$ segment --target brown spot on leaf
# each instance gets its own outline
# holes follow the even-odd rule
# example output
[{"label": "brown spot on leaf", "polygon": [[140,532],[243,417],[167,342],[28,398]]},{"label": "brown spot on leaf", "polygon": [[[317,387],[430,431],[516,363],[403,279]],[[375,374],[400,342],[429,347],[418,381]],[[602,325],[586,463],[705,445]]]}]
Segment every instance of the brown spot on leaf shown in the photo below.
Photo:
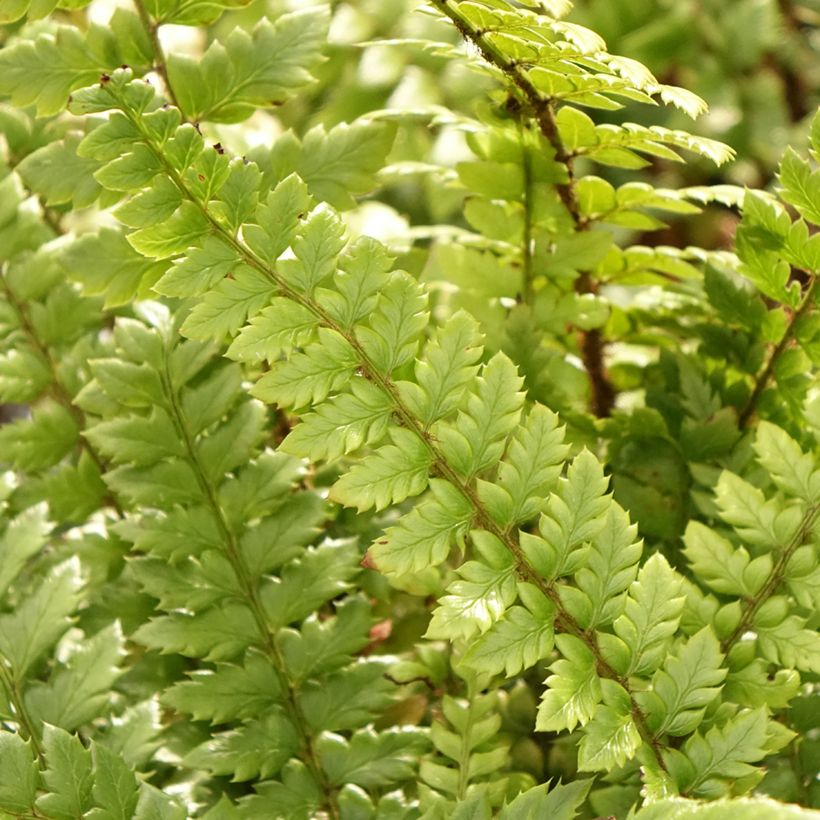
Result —
[{"label": "brown spot on leaf", "polygon": [[369,552],[366,552],[362,559],[360,563],[361,566],[366,569],[377,570],[376,566],[372,559],[372,557]]},{"label": "brown spot on leaf", "polygon": [[382,642],[389,638],[392,632],[392,619],[386,619],[372,626],[369,632],[369,637],[372,642]]}]

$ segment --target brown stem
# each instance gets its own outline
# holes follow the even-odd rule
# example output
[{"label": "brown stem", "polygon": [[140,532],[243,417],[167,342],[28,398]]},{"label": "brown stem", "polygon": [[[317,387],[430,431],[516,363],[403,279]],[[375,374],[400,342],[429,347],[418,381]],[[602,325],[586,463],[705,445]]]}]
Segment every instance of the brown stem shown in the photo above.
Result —
[{"label": "brown stem", "polygon": [[38,197],[38,200],[41,207],[42,220],[51,228],[53,232],[59,236],[64,234],[65,230],[62,225],[59,213],[48,206],[46,204],[42,197]]},{"label": "brown stem", "polygon": [[618,682],[629,693],[632,714],[640,734],[652,750],[659,766],[666,770],[660,747],[649,729],[647,721],[634,696],[627,679],[616,672],[603,656],[595,636],[582,628],[564,606],[554,584],[543,578],[527,561],[519,543],[517,530],[511,531],[503,529],[496,523],[478,495],[472,482],[461,476],[449,463],[420,421],[413,415],[402,399],[397,385],[376,366],[354,332],[335,321],[318,302],[297,291],[224,226],[193,193],[177,170],[168,163],[161,150],[156,147],[137,116],[132,116],[132,122],[141,130],[146,144],[152,149],[168,175],[184,197],[198,207],[215,232],[250,266],[271,280],[282,295],[304,307],[316,316],[322,325],[343,336],[356,353],[362,375],[381,390],[390,398],[397,421],[416,436],[430,453],[433,471],[453,485],[475,510],[473,521],[476,526],[494,535],[514,556],[517,573],[521,579],[534,585],[552,602],[556,611],[556,627],[584,642],[593,654],[599,674]]},{"label": "brown stem", "polygon": [[813,307],[817,279],[814,275],[805,295],[797,308],[793,313],[780,340],[772,350],[762,371],[758,374],[751,395],[738,415],[738,423],[741,429],[745,428],[754,416],[759,399],[771,380],[778,362],[781,356],[792,342],[798,321]]},{"label": "brown stem", "polygon": [[[465,41],[475,46],[485,60],[503,73],[524,98],[532,111],[541,133],[554,150],[556,161],[564,165],[567,171],[567,182],[555,183],[555,190],[579,231],[586,230],[590,224],[581,214],[574,188],[573,157],[566,149],[561,139],[551,101],[542,96],[519,64],[507,58],[485,35],[481,30],[475,28],[453,8],[449,4],[449,0],[431,0],[432,5],[450,19]],[[601,330],[580,330],[582,358],[590,381],[590,409],[597,417],[608,417],[613,410],[616,394],[605,367],[605,343]],[[583,294],[595,294],[597,289],[589,274],[585,273],[580,276],[576,283],[576,292]]]}]

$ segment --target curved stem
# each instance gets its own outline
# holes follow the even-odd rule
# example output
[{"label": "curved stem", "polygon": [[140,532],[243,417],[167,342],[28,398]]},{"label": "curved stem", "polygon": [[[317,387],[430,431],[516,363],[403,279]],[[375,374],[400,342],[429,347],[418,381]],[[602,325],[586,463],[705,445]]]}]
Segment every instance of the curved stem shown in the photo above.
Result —
[{"label": "curved stem", "polygon": [[[476,47],[484,59],[503,73],[523,97],[530,108],[541,133],[554,150],[555,160],[566,168],[567,181],[554,184],[557,194],[573,221],[577,231],[587,230],[590,222],[582,216],[574,187],[573,156],[565,147],[560,135],[551,101],[543,96],[533,84],[522,67],[516,62],[510,59],[486,37],[481,30],[476,28],[445,0],[430,0],[433,6],[450,19],[464,40]],[[605,342],[600,330],[580,331],[580,350],[590,384],[590,409],[597,417],[609,417],[614,407],[616,392],[606,371],[604,350]],[[575,291],[582,294],[597,294],[597,287],[589,273],[583,273],[576,282]]]}]

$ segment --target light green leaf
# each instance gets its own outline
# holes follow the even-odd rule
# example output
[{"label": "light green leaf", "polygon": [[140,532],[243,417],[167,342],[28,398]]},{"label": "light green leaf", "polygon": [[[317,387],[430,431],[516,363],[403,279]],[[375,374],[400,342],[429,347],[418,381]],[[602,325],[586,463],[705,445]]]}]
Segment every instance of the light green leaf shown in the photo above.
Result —
[{"label": "light green leaf", "polygon": [[[256,794],[243,799],[243,816],[259,817],[268,816],[282,817],[291,820],[315,815],[322,803],[324,793],[303,763],[297,760],[291,760],[285,766],[280,775],[280,780],[269,780],[255,785]],[[211,819],[210,813],[207,820],[234,820],[239,814],[216,815]]]},{"label": "light green leaf", "polygon": [[356,352],[347,340],[337,332],[321,327],[318,332],[318,341],[307,346],[303,352],[296,353],[288,360],[264,375],[252,390],[253,395],[268,403],[276,403],[282,406],[299,408],[320,403],[331,393],[343,386],[351,377],[359,362]]},{"label": "light green leaf", "polygon": [[86,234],[76,239],[66,246],[60,258],[70,277],[81,285],[87,295],[104,295],[106,309],[131,302],[136,296],[147,296],[150,288],[162,274],[163,266],[138,254],[120,232],[104,227],[98,234]]},{"label": "light green leaf", "polygon": [[602,696],[601,683],[596,671],[596,662],[592,653],[578,638],[568,635],[558,635],[554,640],[563,657],[550,666],[553,674],[546,679],[547,689],[539,705],[535,729],[539,731],[555,731],[572,730],[579,724],[586,725],[595,714]]},{"label": "light green leaf", "polygon": [[578,771],[608,771],[621,766],[633,757],[641,744],[640,733],[630,713],[623,714],[617,709],[603,704],[595,713],[595,719],[585,727],[578,751]]},{"label": "light green leaf", "polygon": [[169,458],[147,467],[138,467],[122,466],[109,471],[104,478],[106,482],[116,494],[142,505],[161,505],[170,507],[175,504],[195,503],[202,501],[202,489],[197,480],[195,472],[187,462],[174,458]]},{"label": "light green leaf", "polygon": [[210,235],[202,241],[201,246],[189,248],[184,258],[175,261],[153,288],[162,295],[176,297],[197,296],[209,290],[233,272],[240,265],[241,259],[235,250],[217,238]]},{"label": "light green leaf", "polygon": [[348,741],[338,735],[324,734],[318,744],[318,752],[322,767],[327,774],[331,783],[340,786],[346,783],[354,783],[368,789],[380,788],[412,777],[419,756],[427,744],[425,735],[413,726],[400,729],[394,729],[377,733],[371,730],[358,732]]},{"label": "light green leaf", "polygon": [[158,374],[147,364],[137,365],[115,358],[96,359],[91,362],[91,369],[99,385],[110,398],[126,406],[139,408],[165,404],[165,396]]},{"label": "light green leaf", "polygon": [[70,615],[76,610],[82,585],[79,562],[75,557],[56,567],[46,576],[33,593],[27,596],[14,611],[0,616],[0,653],[10,665],[15,679],[21,680],[32,665],[70,626]]},{"label": "light green leaf", "polygon": [[493,566],[477,561],[469,561],[461,565],[458,570],[460,578],[448,586],[446,595],[440,598],[438,607],[434,611],[425,636],[429,639],[468,639],[479,633],[484,633],[498,621],[516,598],[516,579],[512,555],[504,566]]},{"label": "light green leaf", "polygon": [[134,228],[143,228],[153,226],[170,218],[182,204],[182,194],[176,184],[165,176],[156,176],[148,187],[133,196],[117,207],[115,213],[118,219],[124,224]]},{"label": "light green leaf", "polygon": [[604,520],[604,526],[591,538],[591,546],[583,566],[575,574],[577,587],[589,598],[591,615],[588,622],[582,623],[586,629],[610,623],[621,614],[624,603],[624,593],[634,579],[642,549],[642,543],[637,540],[637,527],[630,524],[629,517],[620,506],[612,502]]},{"label": "light green leaf", "polygon": [[381,291],[375,310],[370,314],[368,326],[359,325],[356,329],[356,334],[365,352],[373,363],[377,371],[388,376],[395,370],[415,358],[420,336],[428,323],[427,304],[427,295],[415,279],[405,274],[395,273]]},{"label": "light green leaf", "polygon": [[[218,368],[209,377],[192,388],[185,390],[182,396],[182,407],[184,416],[191,435],[197,435],[227,414],[239,395],[241,385],[242,371],[236,364],[232,363]],[[177,347],[176,353],[184,351],[185,347]]]},{"label": "light green leaf", "polygon": [[217,664],[215,670],[196,670],[189,673],[190,680],[179,682],[166,691],[162,698],[164,703],[179,712],[190,714],[194,720],[208,720],[212,723],[225,723],[232,720],[251,718],[264,712],[278,701],[282,694],[281,682],[268,658],[255,650],[250,650],[246,656],[243,665]]},{"label": "light green leaf", "polygon": [[556,117],[556,122],[561,140],[565,150],[572,152],[579,148],[584,148],[595,145],[597,141],[594,122],[587,114],[571,106],[565,105],[560,108]]},{"label": "light green leaf", "polygon": [[804,619],[796,615],[791,615],[781,621],[774,623],[759,623],[755,625],[761,655],[771,662],[789,668],[795,668],[818,674],[820,669],[820,635],[815,629],[807,629]]},{"label": "light green leaf", "polygon": [[249,722],[238,729],[216,735],[190,752],[185,759],[185,764],[193,768],[202,769],[221,776],[231,776],[232,781],[245,781],[258,778],[265,779],[276,774],[299,747],[299,737],[296,729],[281,709],[273,709],[263,717]]},{"label": "light green leaf", "polygon": [[197,453],[204,472],[215,485],[219,485],[227,473],[248,462],[265,436],[264,427],[268,417],[263,405],[255,401],[246,401],[239,405],[224,424],[211,431],[209,435],[197,445]]},{"label": "light green leaf", "polygon": [[808,221],[816,225],[820,225],[820,171],[812,170],[808,162],[797,154],[792,148],[788,147],[781,162],[779,176],[782,187],[781,195],[784,200],[794,206],[799,213]]},{"label": "light green leaf", "polygon": [[358,552],[351,542],[328,542],[318,547],[305,550],[298,559],[290,562],[284,567],[279,578],[269,578],[260,593],[260,600],[272,625],[282,627],[306,617],[325,603],[339,595],[347,589],[347,581],[359,572]]},{"label": "light green leaf", "polygon": [[29,742],[25,741],[17,734],[2,730],[0,734],[0,759],[4,763],[0,768],[0,809],[17,816],[29,814],[34,804],[36,793],[39,783],[38,767]]},{"label": "light green leaf", "polygon": [[636,820],[769,820],[776,817],[780,820],[812,820],[817,813],[812,810],[768,798],[757,797],[753,798],[736,798],[725,800],[692,800],[680,798],[664,799],[642,808],[635,816]]},{"label": "light green leaf", "polygon": [[162,169],[161,159],[149,146],[142,143],[136,143],[130,152],[117,157],[109,162],[97,171],[94,176],[99,184],[111,191],[130,192],[139,190],[149,184]]},{"label": "light green leaf", "polygon": [[721,474],[715,489],[716,501],[722,519],[735,528],[739,536],[748,544],[769,549],[778,544],[780,539],[774,524],[783,507],[775,499],[767,500],[761,490],[725,469]]},{"label": "light green leaf", "polygon": [[689,734],[699,724],[706,706],[714,700],[726,675],[726,670],[721,667],[722,655],[716,638],[710,628],[706,626],[668,657],[663,666],[653,677],[653,690],[648,701],[650,705],[649,719],[656,735],[666,733],[678,736]]},{"label": "light green leaf", "polygon": [[251,317],[250,322],[240,330],[226,353],[228,357],[240,361],[258,361],[264,359],[270,362],[276,361],[283,351],[289,351],[292,347],[301,346],[311,338],[318,323],[318,317],[306,307],[288,299],[277,297],[260,312]]},{"label": "light green leaf", "polygon": [[223,43],[214,42],[199,60],[173,55],[168,60],[169,77],[187,119],[216,122],[239,122],[246,119],[260,106],[278,105],[313,81],[312,73],[322,60],[321,53],[326,41],[329,19],[326,7],[320,6],[282,15],[273,23],[266,19],[260,21],[251,34],[236,26]]},{"label": "light green leaf", "polygon": [[692,764],[696,773],[694,780],[685,785],[687,792],[695,797],[711,797],[722,796],[730,790],[731,782],[719,787],[714,780],[737,780],[750,774],[755,770],[748,764],[762,760],[766,753],[767,718],[764,708],[739,714],[722,727],[712,727],[704,736],[697,732],[687,741],[682,751]]},{"label": "light green leaf", "polygon": [[465,312],[459,311],[449,318],[446,324],[438,329],[416,364],[415,371],[416,383],[404,382],[399,384],[403,397],[426,427],[436,421],[449,415],[461,402],[464,392],[478,370],[476,363],[481,356],[480,335],[477,322]]},{"label": "light green leaf", "polygon": [[99,165],[98,161],[77,155],[77,147],[81,139],[80,134],[70,133],[62,140],[52,142],[28,155],[17,167],[18,172],[28,187],[42,196],[45,204],[50,206],[73,202],[76,208],[83,208],[92,204],[98,197],[100,189],[93,176]]},{"label": "light green leaf", "polygon": [[185,450],[172,421],[165,410],[155,407],[148,417],[135,416],[122,417],[100,423],[88,429],[84,433],[96,450],[110,460],[112,464],[133,464],[139,466],[148,466],[170,456],[185,456]]},{"label": "light green leaf", "polygon": [[[328,202],[335,208],[343,210],[351,208],[355,205],[354,195],[368,193],[376,184],[376,174],[384,166],[386,156],[392,145],[396,129],[392,124],[363,120],[357,120],[350,124],[340,123],[327,131],[320,125],[313,128],[303,138],[297,157],[287,156],[294,171],[306,182],[311,194],[318,200]],[[275,170],[282,172],[277,166],[279,153],[274,145],[272,156]]]},{"label": "light green leaf", "polygon": [[512,504],[509,520],[498,522],[503,525],[516,524],[530,519],[540,511],[545,497],[553,487],[562,470],[569,448],[564,443],[564,428],[559,425],[559,417],[541,405],[535,404],[510,443],[505,457],[499,467],[498,484],[509,494]]},{"label": "light green leaf", "polygon": [[390,705],[392,685],[384,678],[389,666],[384,660],[373,658],[304,685],[298,699],[310,729],[317,733],[323,729],[329,731],[348,731],[361,728],[374,720],[376,716]]},{"label": "light green leaf", "polygon": [[507,805],[502,808],[498,816],[502,820],[536,820],[543,817],[552,820],[574,820],[586,798],[593,781],[592,779],[578,779],[566,784],[557,784],[551,788],[545,783],[523,792]]},{"label": "light green leaf", "polygon": [[171,217],[158,224],[142,228],[128,235],[127,240],[136,251],[144,256],[154,259],[162,260],[181,254],[190,246],[197,244],[209,231],[210,225],[206,216],[199,207],[192,202],[185,200]]},{"label": "light green leaf", "polygon": [[614,622],[614,631],[624,641],[631,651],[631,659],[628,674],[644,675],[655,670],[659,666],[676,631],[685,600],[681,594],[682,580],[674,571],[662,555],[655,553],[648,559],[640,570],[636,581],[631,584],[623,613]]},{"label": "light green leaf", "polygon": [[42,776],[48,793],[37,799],[37,808],[47,816],[56,820],[72,820],[83,815],[91,808],[93,779],[91,753],[85,749],[79,737],[71,735],[62,729],[46,724],[43,729],[43,745],[48,765]]},{"label": "light green leaf", "polygon": [[[345,473],[332,487],[331,498],[347,506],[354,506],[361,512],[374,507],[379,510],[422,493],[428,485],[433,455],[425,441],[409,430],[395,427],[389,430],[393,443],[382,446],[374,453],[367,456]],[[382,418],[382,424],[386,424],[388,418]],[[392,410],[388,405],[385,412]]]},{"label": "light green leaf", "polygon": [[300,292],[311,295],[318,284],[332,274],[336,267],[337,258],[345,243],[344,237],[345,229],[338,215],[322,203],[306,217],[299,227],[292,245],[293,252],[301,265],[280,265],[280,271],[285,279]]},{"label": "light green leaf", "polygon": [[602,466],[592,454],[584,450],[574,459],[567,472],[566,478],[560,480],[556,489],[549,497],[545,513],[541,516],[539,530],[543,538],[530,541],[535,552],[530,559],[544,571],[547,578],[556,577],[574,572],[586,558],[586,551],[577,548],[593,537],[604,526],[606,514],[611,502],[605,495],[608,485],[608,479],[604,477]]},{"label": "light green leaf", "polygon": [[310,677],[336,670],[351,661],[354,654],[369,642],[369,632],[372,622],[370,605],[362,597],[350,597],[335,605],[335,615],[325,621],[311,616],[303,623],[298,631],[294,629],[282,629],[277,636],[277,642],[281,650],[290,679],[297,682],[306,680]]},{"label": "light green leaf", "polygon": [[51,382],[52,376],[46,363],[41,356],[23,346],[19,349],[13,349],[0,355],[0,401],[7,403],[19,403],[24,404],[37,399]]},{"label": "light green leaf", "polygon": [[464,662],[479,671],[494,675],[504,671],[507,677],[511,677],[533,666],[540,660],[548,656],[554,644],[554,607],[545,598],[536,611],[519,606],[510,607],[501,619],[475,641],[464,657]]},{"label": "light green leaf", "polygon": [[32,409],[31,418],[3,425],[0,429],[0,449],[9,463],[17,469],[27,471],[36,471],[45,469],[61,461],[77,443],[78,430],[76,421],[70,411],[62,405],[55,402],[46,402]]},{"label": "light green leaf", "polygon": [[[341,394],[322,404],[315,411],[303,415],[300,424],[293,429],[282,444],[281,449],[294,455],[309,458],[313,463],[322,460],[332,461],[363,446],[379,441],[385,434],[393,409],[392,401],[386,393],[363,379],[353,379],[351,383],[351,392]],[[414,447],[412,443],[403,439],[401,443]],[[380,451],[382,461],[386,460],[384,451]],[[349,482],[351,473],[346,473],[345,480]],[[371,477],[376,483],[376,475],[371,472]],[[425,481],[418,493],[427,486]],[[429,467],[429,457],[424,469]],[[406,455],[408,447],[403,451]]]},{"label": "light green leaf", "polygon": [[266,201],[257,211],[254,222],[243,227],[243,236],[248,246],[267,263],[273,263],[291,244],[301,220],[305,218],[310,208],[310,197],[305,183],[294,173],[280,182],[269,194]]},{"label": "light green leaf", "polygon": [[198,657],[214,661],[231,659],[243,652],[254,641],[257,630],[252,614],[246,607],[238,604],[231,604],[220,607],[214,607],[197,616],[177,613],[152,619],[138,628],[133,636],[135,640],[164,654],[177,653],[190,657]]},{"label": "light green leaf", "polygon": [[119,623],[115,622],[103,628],[91,637],[65,648],[67,657],[62,668],[56,670],[45,685],[33,685],[26,694],[26,702],[30,710],[40,720],[69,731],[73,731],[105,713],[113,685],[123,672],[120,666],[125,655],[123,635]]},{"label": "light green leaf", "polygon": [[499,461],[504,451],[506,437],[515,429],[523,406],[524,394],[520,391],[523,381],[512,362],[502,353],[498,353],[485,366],[477,380],[475,392],[468,397],[466,407],[460,411],[457,420],[450,424],[440,424],[435,430],[442,452],[450,463],[465,477],[470,477]]},{"label": "light green leaf", "polygon": [[90,820],[132,820],[138,800],[138,786],[134,774],[122,758],[97,743],[91,746],[94,763],[94,778],[93,795],[96,806],[87,815]]},{"label": "light green leaf", "polygon": [[734,548],[730,542],[709,528],[697,521],[690,521],[684,534],[685,554],[697,577],[715,591],[724,594],[752,598],[757,594],[773,568],[771,555],[764,554],[752,560],[747,550],[742,547]]},{"label": "light green leaf", "polygon": [[430,481],[432,496],[423,500],[406,515],[401,518],[396,526],[391,527],[370,547],[369,554],[378,569],[386,574],[401,576],[422,571],[428,567],[440,565],[446,558],[454,541],[458,541],[466,532],[474,512],[471,504],[446,481],[434,479]]},{"label": "light green leaf", "polygon": [[759,463],[768,470],[776,484],[786,492],[813,504],[820,500],[820,471],[814,458],[804,453],[796,442],[781,428],[769,422],[761,421],[758,426],[754,447]]},{"label": "light green leaf", "polygon": [[383,291],[388,281],[388,276],[393,260],[383,245],[370,237],[364,236],[358,238],[344,249],[337,260],[338,268],[334,277],[334,290],[319,289],[316,294],[316,299],[333,319],[346,329],[351,328],[362,319],[370,315],[377,302],[379,294]]},{"label": "light green leaf", "polygon": [[106,38],[102,29],[94,26],[86,37],[74,26],[55,26],[52,34],[42,34],[34,40],[18,40],[5,48],[0,56],[0,94],[11,97],[12,103],[22,108],[36,103],[37,116],[55,115],[65,107],[71,91],[99,80],[101,74],[117,65],[121,61],[110,63],[111,57],[104,52],[111,44],[110,34]]},{"label": "light green leaf", "polygon": [[134,816],[135,820],[187,820],[187,812],[180,803],[150,784],[144,782],[140,784],[139,798]]},{"label": "light green leaf", "polygon": [[44,546],[51,527],[47,517],[47,507],[42,503],[22,512],[11,521],[0,536],[0,595],[4,594],[23,568],[27,560]]},{"label": "light green leaf", "polygon": [[233,269],[231,277],[222,279],[214,289],[205,294],[204,298],[195,306],[182,325],[181,332],[189,338],[220,341],[227,335],[234,335],[245,322],[248,316],[256,313],[269,303],[276,290],[276,285],[269,277],[254,268],[242,264]]},{"label": "light green leaf", "polygon": [[193,26],[213,24],[226,10],[246,6],[251,0],[145,0],[144,5],[148,12],[159,25],[168,23]]}]

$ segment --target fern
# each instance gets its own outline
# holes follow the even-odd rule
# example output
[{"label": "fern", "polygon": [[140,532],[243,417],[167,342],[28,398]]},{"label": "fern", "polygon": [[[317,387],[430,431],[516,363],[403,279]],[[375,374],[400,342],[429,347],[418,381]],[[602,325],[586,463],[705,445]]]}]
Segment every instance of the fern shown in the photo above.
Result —
[{"label": "fern", "polygon": [[[726,145],[644,116],[641,106],[672,107],[693,118],[706,110],[699,96],[661,82],[639,61],[610,53],[600,35],[576,22],[569,3],[433,0],[424,19],[386,8],[358,64],[342,33],[350,5],[302,9],[269,17],[241,2],[138,1],[102,26],[85,20],[81,3],[19,0],[2,19],[21,20],[0,54],[0,91],[17,107],[0,110],[8,168],[4,180],[0,400],[25,406],[22,419],[0,429],[6,478],[0,551],[1,811],[10,816],[432,818],[742,813],[770,810],[753,792],[811,804],[809,742],[817,660],[818,415],[815,407],[818,119],[809,138],[811,159],[786,151],[776,194],[655,175],[644,169],[725,164],[734,154]],[[658,243],[652,233],[719,206],[743,212],[733,250]],[[410,54],[425,78],[461,77],[461,100],[406,89],[414,73],[398,82]],[[196,57],[171,50],[165,24],[213,27]],[[393,69],[397,88],[360,97],[370,59]]]}]

